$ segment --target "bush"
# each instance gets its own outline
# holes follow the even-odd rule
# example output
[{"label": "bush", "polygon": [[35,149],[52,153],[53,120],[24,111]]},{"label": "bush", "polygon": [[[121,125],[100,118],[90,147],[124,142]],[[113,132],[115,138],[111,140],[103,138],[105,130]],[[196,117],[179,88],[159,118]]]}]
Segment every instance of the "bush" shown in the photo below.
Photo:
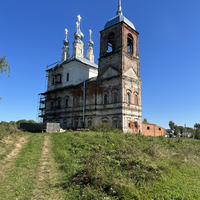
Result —
[{"label": "bush", "polygon": [[2,140],[5,136],[21,132],[21,131],[17,129],[16,124],[14,121],[10,121],[12,122],[7,123],[9,122],[1,122],[0,125],[0,140]]},{"label": "bush", "polygon": [[108,123],[101,123],[93,125],[90,129],[90,131],[99,132],[105,132],[103,133],[108,132],[122,132],[120,130],[113,127]]}]

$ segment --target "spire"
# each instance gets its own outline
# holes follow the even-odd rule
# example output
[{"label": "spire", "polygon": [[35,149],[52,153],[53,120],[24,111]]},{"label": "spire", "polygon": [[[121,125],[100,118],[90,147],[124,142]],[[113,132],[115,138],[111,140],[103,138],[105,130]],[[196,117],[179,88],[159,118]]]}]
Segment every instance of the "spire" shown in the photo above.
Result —
[{"label": "spire", "polygon": [[92,34],[91,28],[89,31],[90,37],[90,39],[87,43],[88,46],[86,58],[87,59],[92,62],[94,62],[94,57],[92,45],[93,47],[94,43],[91,38]]},{"label": "spire", "polygon": [[118,0],[118,10],[116,14],[119,15],[123,15],[121,5],[121,0]]}]

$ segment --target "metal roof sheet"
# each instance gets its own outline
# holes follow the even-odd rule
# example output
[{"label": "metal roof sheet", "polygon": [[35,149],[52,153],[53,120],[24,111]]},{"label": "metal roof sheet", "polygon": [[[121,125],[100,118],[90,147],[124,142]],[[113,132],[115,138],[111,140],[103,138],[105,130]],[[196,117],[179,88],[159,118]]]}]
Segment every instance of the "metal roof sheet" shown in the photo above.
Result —
[{"label": "metal roof sheet", "polygon": [[120,22],[124,22],[133,29],[136,30],[136,29],[132,22],[125,17],[125,16],[122,15],[118,15],[108,21],[105,25],[104,29],[105,29],[114,25]]},{"label": "metal roof sheet", "polygon": [[72,61],[76,61],[86,64],[95,68],[98,68],[98,65],[93,62],[90,61],[85,58],[80,57],[76,56],[77,57],[73,57],[68,60],[65,61],[60,63],[60,65],[63,64],[65,64]]}]

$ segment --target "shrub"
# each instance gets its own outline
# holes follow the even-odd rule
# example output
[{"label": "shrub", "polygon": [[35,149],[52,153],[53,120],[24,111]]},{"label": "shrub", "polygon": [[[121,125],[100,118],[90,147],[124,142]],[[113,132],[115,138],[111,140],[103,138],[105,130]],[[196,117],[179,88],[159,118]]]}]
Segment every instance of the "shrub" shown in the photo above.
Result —
[{"label": "shrub", "polygon": [[1,122],[0,125],[0,140],[2,140],[5,136],[21,132],[21,131],[16,128],[16,123],[12,121],[8,123],[6,122]]},{"label": "shrub", "polygon": [[108,132],[122,132],[120,130],[113,127],[108,123],[98,123],[100,124],[96,124],[91,127],[90,130],[96,132],[105,132],[103,133]]}]

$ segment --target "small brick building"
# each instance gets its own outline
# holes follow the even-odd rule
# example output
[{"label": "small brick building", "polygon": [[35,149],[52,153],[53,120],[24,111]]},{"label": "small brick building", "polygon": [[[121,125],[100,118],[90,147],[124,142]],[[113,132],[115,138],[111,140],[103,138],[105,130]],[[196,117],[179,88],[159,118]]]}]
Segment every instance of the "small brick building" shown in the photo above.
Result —
[{"label": "small brick building", "polygon": [[62,61],[51,68],[47,69],[48,84],[46,93],[40,93],[40,104],[39,108],[40,112],[39,116],[43,122],[59,122],[63,129],[75,129],[84,127],[88,127],[97,123],[108,122],[113,126],[120,129],[125,132],[136,133],[142,133],[141,88],[140,65],[138,45],[138,33],[132,23],[122,14],[121,7],[121,1],[119,1],[117,15],[106,23],[104,28],[100,33],[100,54],[98,65],[94,63],[93,46],[93,42],[91,36],[92,31],[90,30],[90,39],[87,43],[88,46],[86,58],[84,58],[84,53],[83,34],[80,29],[80,25],[81,17],[78,15],[77,30],[74,34],[73,53],[70,58],[68,46],[69,42],[67,38],[68,31],[66,28],[66,38],[63,42],[64,46],[62,56]]},{"label": "small brick building", "polygon": [[146,123],[142,123],[142,135],[149,136],[162,136],[166,137],[165,136],[166,131],[165,128],[163,128],[159,126],[158,126],[155,124]]}]

